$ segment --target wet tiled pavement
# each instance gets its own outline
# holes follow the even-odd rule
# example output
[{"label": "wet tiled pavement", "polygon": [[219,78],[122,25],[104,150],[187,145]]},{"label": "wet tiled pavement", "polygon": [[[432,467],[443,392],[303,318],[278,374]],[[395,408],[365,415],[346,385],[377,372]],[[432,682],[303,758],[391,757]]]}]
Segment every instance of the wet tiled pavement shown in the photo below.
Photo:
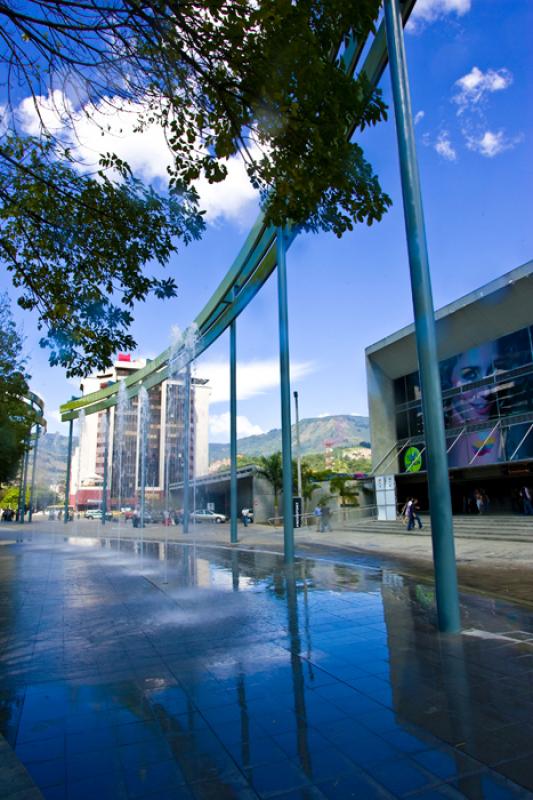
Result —
[{"label": "wet tiled pavement", "polygon": [[301,560],[288,572],[277,555],[215,548],[145,543],[144,552],[132,541],[95,540],[42,536],[10,542],[0,539],[0,729],[47,800],[99,800],[269,798],[296,800],[487,798],[533,797],[533,612],[485,598],[463,596],[464,635],[444,638],[435,632],[432,589],[386,569],[321,560]]}]

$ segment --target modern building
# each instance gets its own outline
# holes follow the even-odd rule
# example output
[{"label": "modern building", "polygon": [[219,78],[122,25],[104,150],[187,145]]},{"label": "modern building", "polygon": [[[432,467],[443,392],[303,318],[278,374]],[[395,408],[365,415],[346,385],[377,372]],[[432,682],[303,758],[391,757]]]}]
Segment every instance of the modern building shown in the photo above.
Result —
[{"label": "modern building", "polygon": [[[184,440],[185,387],[183,377],[179,375],[148,390],[146,441],[146,490],[149,501],[159,502],[164,496],[169,484],[183,479],[185,453]],[[124,401],[111,408],[109,415],[108,478],[109,493],[107,506],[114,507],[136,504],[139,494],[141,465],[140,406],[138,396],[128,401],[124,394]],[[70,502],[80,509],[101,505],[105,466],[106,411],[84,417],[80,415],[79,442],[72,459]],[[191,385],[191,399],[189,467],[191,477],[208,472],[208,425],[210,389],[207,380],[193,377]],[[83,380],[80,388],[83,394],[92,393],[126,377],[147,364],[146,359],[134,359],[124,354],[119,354],[117,360],[109,370]]]},{"label": "modern building", "polygon": [[[475,492],[486,494],[491,512],[519,510],[519,491],[525,485],[533,486],[533,260],[435,312],[450,480],[454,513],[475,512]],[[423,509],[428,506],[426,475],[426,449],[414,327],[410,325],[368,347],[366,353],[368,396],[374,473],[376,477],[376,493],[381,519],[395,518],[396,504],[404,502],[407,496],[417,496]]]}]

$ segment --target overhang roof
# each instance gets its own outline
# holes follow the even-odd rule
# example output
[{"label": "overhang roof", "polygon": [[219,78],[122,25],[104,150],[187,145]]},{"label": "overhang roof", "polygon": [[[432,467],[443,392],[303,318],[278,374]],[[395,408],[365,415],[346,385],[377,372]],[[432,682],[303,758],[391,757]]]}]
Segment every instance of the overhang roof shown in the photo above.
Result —
[{"label": "overhang roof", "polygon": [[[436,311],[437,345],[440,359],[444,359],[473,347],[533,324],[533,259]],[[413,323],[367,347],[364,353],[372,362],[378,364],[389,378],[396,378],[414,371],[418,368]]]}]

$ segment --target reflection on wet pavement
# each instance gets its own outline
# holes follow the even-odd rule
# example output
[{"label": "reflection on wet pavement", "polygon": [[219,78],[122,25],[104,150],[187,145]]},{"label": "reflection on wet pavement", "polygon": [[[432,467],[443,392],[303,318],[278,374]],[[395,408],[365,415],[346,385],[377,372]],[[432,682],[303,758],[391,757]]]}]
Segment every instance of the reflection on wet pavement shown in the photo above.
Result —
[{"label": "reflection on wet pavement", "polygon": [[156,543],[124,541],[59,539],[39,535],[38,541],[22,540],[0,547],[0,729],[48,800],[172,798],[275,798],[308,800],[358,798],[516,798],[533,796],[533,613],[497,601],[470,596],[462,598],[463,621],[467,634],[446,638],[435,633],[432,590],[386,570],[320,560],[302,559],[289,571],[274,554]]}]

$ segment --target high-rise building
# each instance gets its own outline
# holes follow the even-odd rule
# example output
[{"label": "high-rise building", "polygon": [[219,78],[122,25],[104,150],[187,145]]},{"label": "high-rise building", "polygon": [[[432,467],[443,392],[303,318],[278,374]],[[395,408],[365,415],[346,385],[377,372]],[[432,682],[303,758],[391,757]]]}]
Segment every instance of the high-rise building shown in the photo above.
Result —
[{"label": "high-rise building", "polygon": [[[141,479],[142,459],[142,432],[139,395],[130,399],[124,394],[123,400],[109,410],[109,416],[105,411],[86,416],[81,415],[79,422],[79,443],[74,452],[72,462],[70,503],[81,509],[101,504],[105,467],[106,427],[109,421],[107,474],[108,506],[116,508],[137,503]],[[183,480],[185,452],[185,391],[184,376],[178,375],[148,390],[146,407],[147,421],[144,427],[146,443],[145,467],[145,487],[152,501],[162,499],[169,484]],[[191,383],[189,451],[189,475],[196,476],[208,473],[208,422],[210,389],[207,380],[193,377]],[[135,359],[120,353],[110,370],[84,379],[80,387],[84,395],[97,391],[123,379],[147,364],[146,359]]]}]

